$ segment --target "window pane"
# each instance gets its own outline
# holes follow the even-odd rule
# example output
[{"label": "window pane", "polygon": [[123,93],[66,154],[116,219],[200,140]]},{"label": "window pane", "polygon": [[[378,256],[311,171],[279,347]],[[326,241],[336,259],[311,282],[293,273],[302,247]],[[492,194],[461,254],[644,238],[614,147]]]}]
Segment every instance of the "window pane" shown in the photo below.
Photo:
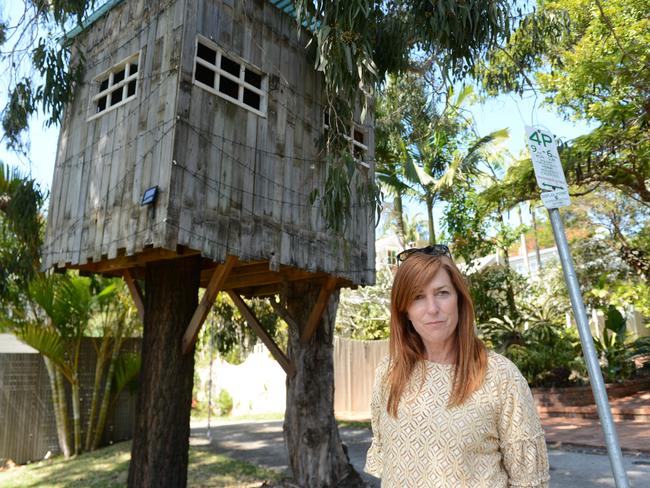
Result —
[{"label": "window pane", "polygon": [[245,81],[251,85],[252,85],[257,88],[261,88],[261,83],[262,79],[261,75],[249,70],[250,69],[245,69]]},{"label": "window pane", "polygon": [[107,89],[108,87],[108,78],[104,80],[100,83],[99,91],[98,93],[103,91]]},{"label": "window pane", "polygon": [[260,106],[260,95],[245,88],[244,91],[243,102],[247,105],[259,110]]},{"label": "window pane", "polygon": [[216,64],[216,51],[204,45],[199,43],[197,47],[197,57],[206,60],[212,64]]},{"label": "window pane", "polygon": [[366,156],[366,154],[365,150],[355,145],[353,148],[353,152],[354,158],[361,160],[365,160]]},{"label": "window pane", "polygon": [[112,106],[118,103],[122,100],[122,87],[121,87],[110,94],[111,98],[110,105]]},{"label": "window pane", "polygon": [[202,65],[197,63],[195,67],[195,79],[200,82],[213,88],[214,88],[215,76],[215,72]]},{"label": "window pane", "polygon": [[129,71],[129,75],[132,75],[138,71],[138,64],[136,63],[131,63],[130,66]]},{"label": "window pane", "polygon": [[128,88],[127,97],[129,97],[135,95],[136,89],[136,80],[133,80],[128,83]]},{"label": "window pane", "polygon": [[116,84],[121,81],[125,78],[125,69],[122,69],[114,74],[113,79],[113,84]]},{"label": "window pane", "polygon": [[221,59],[221,69],[239,78],[240,72],[240,64],[228,58],[222,54]]},{"label": "window pane", "polygon": [[221,75],[219,83],[219,91],[235,99],[238,99],[238,91],[239,85],[231,80]]},{"label": "window pane", "polygon": [[106,96],[104,96],[97,100],[96,114],[97,113],[104,111],[106,108]]},{"label": "window pane", "polygon": [[356,129],[354,131],[354,140],[362,144],[364,144],[364,133]]}]

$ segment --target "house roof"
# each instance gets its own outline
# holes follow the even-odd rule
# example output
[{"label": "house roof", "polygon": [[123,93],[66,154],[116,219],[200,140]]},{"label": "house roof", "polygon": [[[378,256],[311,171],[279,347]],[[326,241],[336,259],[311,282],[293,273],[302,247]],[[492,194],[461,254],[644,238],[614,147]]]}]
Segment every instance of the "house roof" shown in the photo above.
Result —
[{"label": "house roof", "polygon": [[[62,40],[63,42],[71,40],[87,29],[104,15],[125,0],[108,0],[93,12],[79,24],[63,35]],[[293,17],[296,15],[293,0],[267,0],[272,5]]]}]

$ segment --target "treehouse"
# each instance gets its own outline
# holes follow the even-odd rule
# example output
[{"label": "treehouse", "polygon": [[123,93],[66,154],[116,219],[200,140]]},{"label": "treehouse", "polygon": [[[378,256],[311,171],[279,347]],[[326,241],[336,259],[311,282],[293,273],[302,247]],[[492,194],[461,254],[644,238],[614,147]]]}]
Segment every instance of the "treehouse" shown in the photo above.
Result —
[{"label": "treehouse", "polygon": [[274,295],[287,283],[302,280],[319,282],[330,291],[338,287],[368,284],[374,282],[374,218],[372,205],[365,202],[357,188],[373,180],[374,137],[371,116],[362,121],[358,108],[349,124],[348,140],[356,161],[352,184],[351,217],[343,235],[337,236],[328,229],[317,202],[310,199],[311,192],[325,188],[326,170],[323,143],[328,119],[322,94],[322,79],[305,47],[308,37],[298,29],[290,0],[174,0],[155,2],[140,0],[111,0],[68,36],[72,47],[72,64],[83,61],[84,74],[65,113],[59,138],[43,256],[44,267],[124,277],[133,287],[149,262],[193,255],[201,255],[201,286],[246,297]]}]

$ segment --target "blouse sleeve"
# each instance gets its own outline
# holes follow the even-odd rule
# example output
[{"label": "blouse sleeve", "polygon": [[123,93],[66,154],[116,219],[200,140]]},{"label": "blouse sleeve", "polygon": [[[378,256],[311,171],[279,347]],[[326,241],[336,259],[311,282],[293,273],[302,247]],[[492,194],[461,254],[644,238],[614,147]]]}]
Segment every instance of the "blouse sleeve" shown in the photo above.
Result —
[{"label": "blouse sleeve", "polygon": [[387,368],[388,358],[385,358],[376,369],[371,402],[371,421],[373,436],[372,442],[367,454],[364,471],[372,475],[380,478],[383,470],[383,453],[382,438],[380,426],[380,417],[383,409],[387,409],[384,401],[383,388],[384,378]]},{"label": "blouse sleeve", "polygon": [[544,433],[536,410],[532,394],[526,380],[512,363],[512,370],[502,385],[502,406],[498,426],[500,445],[504,466],[509,478],[509,487],[524,487],[547,488],[549,484],[549,467]]}]

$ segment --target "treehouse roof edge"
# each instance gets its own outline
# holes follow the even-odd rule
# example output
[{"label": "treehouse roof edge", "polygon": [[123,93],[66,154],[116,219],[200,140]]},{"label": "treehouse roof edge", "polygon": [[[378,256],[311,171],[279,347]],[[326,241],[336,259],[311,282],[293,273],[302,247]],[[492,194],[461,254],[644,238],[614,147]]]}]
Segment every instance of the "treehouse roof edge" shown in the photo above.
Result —
[{"label": "treehouse roof edge", "polygon": [[[76,37],[94,24],[98,20],[116,6],[125,1],[126,0],[108,0],[93,12],[84,20],[62,36],[62,40],[70,42]],[[293,17],[295,17],[295,7],[292,0],[265,0],[280,10]]]}]

